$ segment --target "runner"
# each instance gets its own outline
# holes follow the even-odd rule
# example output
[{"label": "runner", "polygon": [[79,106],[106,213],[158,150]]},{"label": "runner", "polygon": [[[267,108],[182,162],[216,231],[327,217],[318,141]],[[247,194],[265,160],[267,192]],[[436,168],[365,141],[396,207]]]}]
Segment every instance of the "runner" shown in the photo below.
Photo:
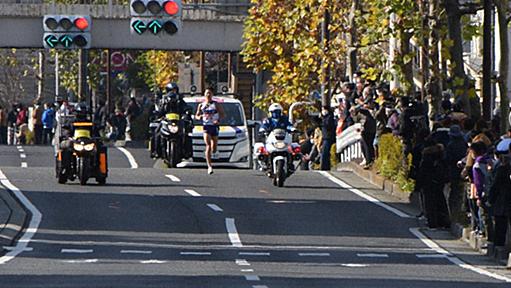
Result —
[{"label": "runner", "polygon": [[208,174],[213,174],[212,161],[212,153],[215,154],[217,153],[217,147],[219,128],[220,119],[224,118],[225,114],[223,109],[219,103],[213,100],[213,89],[207,88],[204,93],[205,101],[199,105],[196,114],[196,119],[202,119],[204,131],[204,135],[203,135],[206,146],[205,152],[206,156],[206,160],[208,167]]}]

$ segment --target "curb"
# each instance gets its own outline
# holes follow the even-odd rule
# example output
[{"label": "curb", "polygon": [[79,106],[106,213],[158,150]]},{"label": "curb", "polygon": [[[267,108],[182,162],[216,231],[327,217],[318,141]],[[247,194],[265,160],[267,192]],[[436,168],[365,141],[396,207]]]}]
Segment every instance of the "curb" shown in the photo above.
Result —
[{"label": "curb", "polygon": [[24,230],[26,222],[28,218],[28,213],[20,203],[16,199],[9,190],[4,187],[0,185],[0,205],[4,205],[10,212],[8,217],[6,223],[0,223],[0,246],[11,246],[17,238],[20,233]]},{"label": "curb", "polygon": [[[467,243],[471,248],[495,260],[499,265],[503,265],[511,269],[511,252],[509,248],[505,247],[496,247],[488,243],[486,239],[475,234],[470,228],[466,228],[462,225],[458,223],[452,223],[451,228],[451,234]],[[352,162],[348,162],[344,163],[339,163],[336,168],[337,171],[346,171],[351,172],[362,178],[393,196],[406,201],[416,208],[420,208],[419,200],[417,196],[412,193],[403,192],[397,185],[370,170],[365,170],[356,163]]]}]

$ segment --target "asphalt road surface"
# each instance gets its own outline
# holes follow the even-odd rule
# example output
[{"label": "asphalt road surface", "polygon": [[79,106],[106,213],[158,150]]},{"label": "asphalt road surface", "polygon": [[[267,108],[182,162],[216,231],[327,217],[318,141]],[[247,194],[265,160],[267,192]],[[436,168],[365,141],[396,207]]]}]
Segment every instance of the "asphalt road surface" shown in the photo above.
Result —
[{"label": "asphalt road surface", "polygon": [[124,152],[114,148],[109,149],[110,174],[106,186],[97,186],[92,180],[89,186],[80,186],[77,182],[59,185],[55,178],[52,148],[43,146],[0,146],[0,169],[9,181],[20,190],[41,214],[41,222],[29,231],[35,232],[23,252],[0,266],[0,287],[237,287],[262,288],[299,287],[511,287],[505,280],[466,266],[454,255],[443,253],[413,232],[418,222],[412,217],[400,216],[359,196],[323,175],[315,172],[299,172],[291,177],[284,188],[274,188],[270,180],[258,171],[234,169],[216,169],[214,175],[208,175],[204,169],[157,169],[144,149],[127,149],[132,160]]}]

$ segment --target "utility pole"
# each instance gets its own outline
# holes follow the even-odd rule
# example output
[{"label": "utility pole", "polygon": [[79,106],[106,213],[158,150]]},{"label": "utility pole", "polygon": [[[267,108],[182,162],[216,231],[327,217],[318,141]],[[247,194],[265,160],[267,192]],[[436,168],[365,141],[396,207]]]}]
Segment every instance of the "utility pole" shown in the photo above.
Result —
[{"label": "utility pole", "polygon": [[79,53],[78,84],[78,101],[86,101],[88,88],[87,87],[87,79],[88,71],[87,67],[88,59],[88,50],[86,49],[79,49]]},{"label": "utility pole", "polygon": [[358,50],[357,46],[358,44],[358,39],[356,21],[355,22],[356,17],[356,13],[359,8],[359,0],[353,0],[349,16],[349,23],[350,23],[348,39],[348,56],[347,73],[350,80],[354,80],[352,78],[354,74],[358,68],[357,58]]},{"label": "utility pole", "polygon": [[57,102],[59,95],[59,84],[60,86],[59,79],[59,53],[57,49],[55,52],[55,102]]},{"label": "utility pole", "polygon": [[421,80],[421,85],[420,89],[421,95],[421,101],[426,101],[427,93],[425,89],[425,85],[429,80],[429,67],[428,63],[429,59],[429,45],[428,32],[428,0],[420,0],[419,5],[420,13],[422,16],[422,44],[420,48],[420,58]]},{"label": "utility pole", "polygon": [[37,78],[38,82],[38,88],[37,99],[40,101],[43,97],[44,87],[44,83],[45,57],[44,50],[40,50],[38,54],[39,58],[39,66]]},{"label": "utility pole", "polygon": [[198,90],[204,92],[206,88],[205,85],[205,51],[200,51],[200,90]]},{"label": "utility pole", "polygon": [[484,0],[483,7],[484,14],[483,27],[483,91],[482,96],[483,94],[483,119],[486,121],[491,121],[492,90],[492,85],[491,81],[492,75],[492,19],[493,5],[492,0]]},{"label": "utility pole", "polygon": [[[323,59],[321,67],[323,76],[322,78],[323,80],[321,84],[321,94],[322,98],[321,101],[322,107],[330,107],[330,96],[331,92],[330,85],[330,63],[326,63],[326,68],[323,62],[329,60]],[[329,26],[330,22],[329,1],[327,1],[326,5],[327,7],[324,13],[324,19],[322,25],[322,36],[321,38],[323,46],[324,54],[327,55],[329,50],[330,35]]]},{"label": "utility pole", "polygon": [[106,51],[106,74],[107,72],[106,79],[106,99],[105,103],[107,112],[110,113],[113,111],[111,95],[111,50],[108,48]]}]

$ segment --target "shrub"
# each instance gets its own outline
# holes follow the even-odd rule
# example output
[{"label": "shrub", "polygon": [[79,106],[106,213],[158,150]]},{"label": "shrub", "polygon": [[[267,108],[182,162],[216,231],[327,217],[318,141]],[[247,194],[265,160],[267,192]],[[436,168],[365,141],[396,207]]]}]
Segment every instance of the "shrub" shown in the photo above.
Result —
[{"label": "shrub", "polygon": [[396,182],[403,191],[412,192],[414,189],[415,184],[413,180],[408,178],[409,172],[409,168],[411,165],[411,154],[405,160],[403,153],[403,146],[399,138],[389,133],[380,136],[379,143],[379,152],[375,164],[376,170],[383,176]]}]

